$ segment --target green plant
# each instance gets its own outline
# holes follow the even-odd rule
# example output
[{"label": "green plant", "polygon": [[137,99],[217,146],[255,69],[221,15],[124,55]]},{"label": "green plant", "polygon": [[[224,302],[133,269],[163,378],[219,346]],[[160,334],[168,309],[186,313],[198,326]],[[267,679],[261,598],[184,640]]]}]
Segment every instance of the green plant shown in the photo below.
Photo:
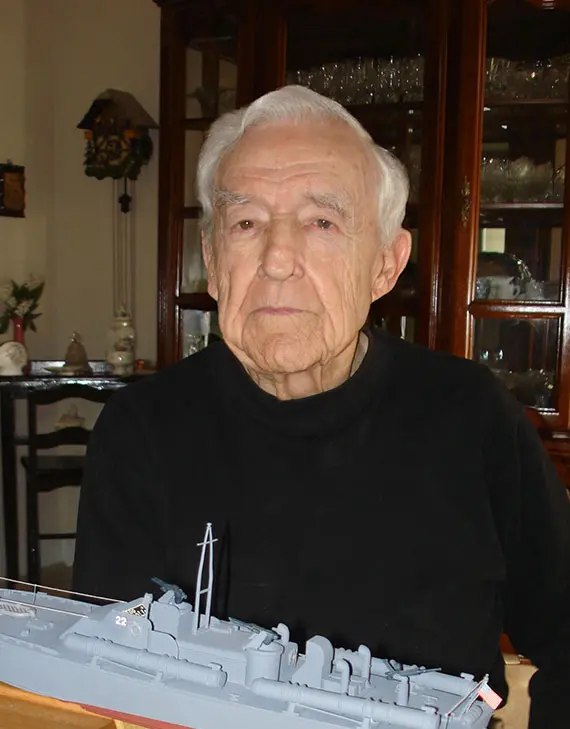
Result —
[{"label": "green plant", "polygon": [[0,334],[6,333],[11,319],[22,318],[23,330],[29,329],[36,331],[35,321],[41,314],[37,313],[38,303],[44,288],[44,278],[29,276],[25,283],[19,284],[11,279],[0,284],[0,305],[4,304],[4,309],[0,315]]}]

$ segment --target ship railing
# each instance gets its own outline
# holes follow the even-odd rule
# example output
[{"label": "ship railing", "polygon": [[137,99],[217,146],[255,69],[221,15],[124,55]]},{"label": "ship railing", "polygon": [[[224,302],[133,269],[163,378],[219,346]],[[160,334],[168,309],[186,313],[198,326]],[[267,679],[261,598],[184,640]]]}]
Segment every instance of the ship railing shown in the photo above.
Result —
[{"label": "ship railing", "polygon": [[0,595],[0,602],[20,605],[60,613],[67,614],[79,617],[84,617],[85,613],[53,607],[37,603],[38,594],[44,594],[54,597],[60,597],[69,599],[82,598],[86,598],[97,601],[100,605],[115,604],[125,604],[125,601],[84,593],[58,588],[37,583],[32,583],[21,580],[15,580],[11,578],[0,577],[0,587],[6,585],[7,589],[29,592],[31,596],[31,600],[18,600]]}]

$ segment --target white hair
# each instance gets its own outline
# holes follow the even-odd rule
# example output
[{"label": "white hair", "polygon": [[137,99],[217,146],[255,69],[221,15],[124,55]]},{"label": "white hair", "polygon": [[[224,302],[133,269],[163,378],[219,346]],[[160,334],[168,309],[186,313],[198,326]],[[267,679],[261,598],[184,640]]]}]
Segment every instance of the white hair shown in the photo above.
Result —
[{"label": "white hair", "polygon": [[208,240],[213,229],[215,181],[218,168],[224,156],[234,148],[248,128],[263,124],[267,125],[287,121],[299,122],[317,120],[340,120],[348,125],[370,150],[379,173],[378,196],[378,220],[381,242],[388,245],[393,241],[401,227],[404,218],[409,189],[408,175],[402,163],[387,150],[376,144],[370,135],[357,120],[340,104],[305,87],[290,85],[268,93],[252,102],[249,106],[224,114],[212,124],[199,156],[197,172],[197,195],[202,208],[202,227]]}]

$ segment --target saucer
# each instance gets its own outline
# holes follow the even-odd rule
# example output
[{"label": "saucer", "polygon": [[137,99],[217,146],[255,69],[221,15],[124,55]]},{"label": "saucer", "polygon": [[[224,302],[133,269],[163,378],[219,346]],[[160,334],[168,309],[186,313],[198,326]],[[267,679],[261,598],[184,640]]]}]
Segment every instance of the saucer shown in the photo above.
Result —
[{"label": "saucer", "polygon": [[61,376],[70,376],[77,375],[79,371],[77,367],[66,365],[60,366],[51,366],[45,367],[46,370],[53,374]]}]

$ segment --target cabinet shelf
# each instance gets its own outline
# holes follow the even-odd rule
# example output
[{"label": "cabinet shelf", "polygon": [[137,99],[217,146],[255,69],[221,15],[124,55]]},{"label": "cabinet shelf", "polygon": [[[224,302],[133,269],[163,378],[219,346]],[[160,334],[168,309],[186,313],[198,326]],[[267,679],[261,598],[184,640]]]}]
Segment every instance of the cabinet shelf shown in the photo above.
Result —
[{"label": "cabinet shelf", "polygon": [[531,98],[511,99],[503,97],[487,97],[484,102],[486,108],[501,107],[534,107],[538,106],[542,107],[546,106],[561,107],[565,107],[568,103],[565,98]]},{"label": "cabinet shelf", "polygon": [[480,207],[479,216],[481,227],[506,227],[510,225],[533,224],[539,227],[561,227],[563,223],[564,207],[562,203],[554,202],[534,202],[508,203],[485,203]]},{"label": "cabinet shelf", "polygon": [[565,306],[559,302],[537,301],[499,300],[494,301],[484,300],[476,300],[471,303],[469,307],[469,311],[472,316],[478,318],[512,318],[516,319],[555,318],[562,317],[565,313]]},{"label": "cabinet shelf", "polygon": [[215,311],[217,308],[217,303],[207,292],[197,292],[195,293],[182,293],[176,297],[176,305],[182,309],[186,309],[208,311]]},{"label": "cabinet shelf", "polygon": [[542,210],[546,211],[559,210],[563,210],[563,204],[558,202],[511,202],[489,203],[484,203],[481,207],[481,211],[527,211]]}]

